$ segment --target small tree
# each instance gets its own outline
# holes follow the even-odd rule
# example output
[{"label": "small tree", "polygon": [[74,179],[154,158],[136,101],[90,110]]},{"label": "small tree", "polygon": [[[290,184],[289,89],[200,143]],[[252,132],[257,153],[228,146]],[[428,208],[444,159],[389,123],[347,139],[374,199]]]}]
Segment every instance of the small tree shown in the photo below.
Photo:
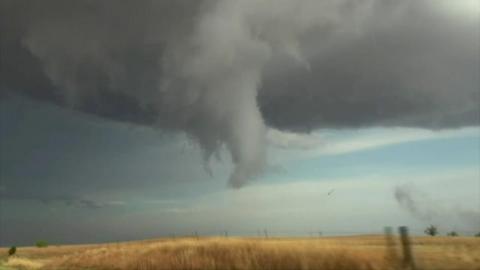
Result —
[{"label": "small tree", "polygon": [[17,247],[13,246],[8,250],[8,255],[11,256],[15,254],[16,252],[16,248]]},{"label": "small tree", "polygon": [[475,237],[480,237],[480,232],[476,234],[475,233]]},{"label": "small tree", "polygon": [[452,232],[448,232],[447,235],[447,236],[456,237],[458,236],[458,233],[454,231],[450,231]]},{"label": "small tree", "polygon": [[433,226],[435,225],[430,225],[430,226],[426,228],[424,232],[428,235],[433,236],[437,235],[438,234],[438,230],[437,227]]},{"label": "small tree", "polygon": [[48,243],[47,242],[43,240],[40,240],[36,242],[35,245],[36,247],[40,248],[47,247],[48,245]]}]

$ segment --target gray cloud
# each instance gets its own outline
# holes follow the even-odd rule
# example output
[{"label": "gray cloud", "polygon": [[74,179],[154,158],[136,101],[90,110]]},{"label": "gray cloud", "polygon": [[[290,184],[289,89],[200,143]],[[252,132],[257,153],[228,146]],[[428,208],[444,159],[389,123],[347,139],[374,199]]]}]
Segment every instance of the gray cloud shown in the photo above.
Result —
[{"label": "gray cloud", "polygon": [[120,206],[125,205],[125,202],[121,201],[102,201],[89,199],[73,198],[49,198],[47,199],[41,199],[37,200],[45,204],[61,203],[67,206],[74,207],[84,208],[89,209],[98,209],[110,206]]},{"label": "gray cloud", "polygon": [[268,77],[260,94],[261,107],[268,123],[279,128],[309,130],[321,127],[327,127],[404,126],[435,128],[457,127],[467,125],[479,125],[479,80],[479,42],[478,29],[479,17],[478,13],[469,17],[461,18],[459,14],[453,15],[441,8],[441,1],[410,1],[394,4],[389,1],[376,1],[371,10],[371,14],[365,18],[363,29],[356,33],[347,32],[314,37],[323,48],[315,52],[315,47],[305,49],[312,51],[309,59],[310,71],[284,65]]},{"label": "gray cloud", "polygon": [[30,2],[26,1],[0,0],[2,8],[0,19],[2,62],[1,82],[2,97],[13,91],[113,120],[131,122],[187,133],[203,147],[206,161],[224,145],[230,152],[234,166],[229,183],[237,188],[262,172],[266,164],[266,126],[285,130],[307,131],[323,127],[406,126],[441,128],[479,124],[479,98],[478,13],[463,14],[435,1],[392,1],[388,0],[340,1],[142,1],[77,1],[73,3],[57,0]]},{"label": "gray cloud", "polygon": [[78,197],[60,196],[53,196],[49,194],[45,194],[45,192],[40,191],[33,195],[19,194],[11,193],[13,194],[7,193],[3,194],[2,199],[6,201],[15,201],[32,202],[41,203],[46,205],[50,205],[61,204],[65,206],[72,207],[88,209],[98,209],[107,207],[118,206],[122,206],[127,204],[123,201],[117,201],[90,199]]}]

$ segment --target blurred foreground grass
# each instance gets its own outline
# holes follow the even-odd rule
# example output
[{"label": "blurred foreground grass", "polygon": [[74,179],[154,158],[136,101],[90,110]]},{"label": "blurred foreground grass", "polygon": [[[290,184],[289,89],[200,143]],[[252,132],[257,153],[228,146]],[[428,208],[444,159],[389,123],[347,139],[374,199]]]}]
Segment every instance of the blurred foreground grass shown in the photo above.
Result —
[{"label": "blurred foreground grass", "polygon": [[[7,248],[0,248],[0,270],[22,269],[71,270],[83,270],[87,269],[110,270],[195,269],[201,270],[212,269],[235,269],[242,270],[271,269],[323,269],[327,270],[366,269],[401,269],[401,248],[397,245],[392,251],[386,247],[384,236],[367,236],[306,238],[242,238],[238,237],[222,238],[218,237],[162,239],[111,244],[58,246],[51,246],[46,248],[28,247],[19,247],[15,256],[7,257]],[[480,270],[480,238],[466,237],[413,237],[412,247],[418,269],[453,270]]]}]

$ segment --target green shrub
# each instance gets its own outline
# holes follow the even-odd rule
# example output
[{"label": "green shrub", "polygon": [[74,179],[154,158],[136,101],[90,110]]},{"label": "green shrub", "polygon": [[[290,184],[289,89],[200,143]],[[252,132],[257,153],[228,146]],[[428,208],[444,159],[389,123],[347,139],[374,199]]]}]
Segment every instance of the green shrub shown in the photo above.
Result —
[{"label": "green shrub", "polygon": [[47,242],[43,240],[40,240],[36,242],[35,245],[35,246],[40,248],[47,247],[48,245],[48,243]]},{"label": "green shrub", "polygon": [[433,226],[435,225],[431,225],[425,229],[425,234],[432,236],[434,236],[438,234],[438,230],[437,227]]},{"label": "green shrub", "polygon": [[480,232],[476,234],[475,233],[475,237],[480,237]]},{"label": "green shrub", "polygon": [[454,237],[459,236],[457,232],[453,231],[452,231],[448,233],[447,232],[447,236],[449,236]]},{"label": "green shrub", "polygon": [[13,246],[8,250],[8,255],[11,256],[15,254],[16,252],[16,248],[17,247]]}]

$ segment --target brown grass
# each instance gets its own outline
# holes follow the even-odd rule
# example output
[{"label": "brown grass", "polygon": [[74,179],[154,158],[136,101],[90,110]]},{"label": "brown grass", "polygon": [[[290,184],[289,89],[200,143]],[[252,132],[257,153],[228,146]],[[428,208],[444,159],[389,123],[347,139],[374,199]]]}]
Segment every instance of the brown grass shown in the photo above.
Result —
[{"label": "brown grass", "polygon": [[[82,270],[142,270],[165,269],[227,269],[249,270],[264,269],[268,270],[295,269],[355,270],[360,269],[399,269],[401,253],[399,247],[392,251],[388,252],[383,236],[356,236],[358,237],[312,238],[275,238],[267,239],[245,238],[199,238],[163,239],[151,241],[130,242],[118,244],[110,244],[75,246],[63,246],[43,248],[18,248],[17,255],[10,258],[3,257],[5,265],[15,269]],[[480,270],[480,239],[464,237],[420,237],[412,239],[415,258],[419,269],[457,270]],[[6,249],[0,249],[1,254],[6,254]]]}]

